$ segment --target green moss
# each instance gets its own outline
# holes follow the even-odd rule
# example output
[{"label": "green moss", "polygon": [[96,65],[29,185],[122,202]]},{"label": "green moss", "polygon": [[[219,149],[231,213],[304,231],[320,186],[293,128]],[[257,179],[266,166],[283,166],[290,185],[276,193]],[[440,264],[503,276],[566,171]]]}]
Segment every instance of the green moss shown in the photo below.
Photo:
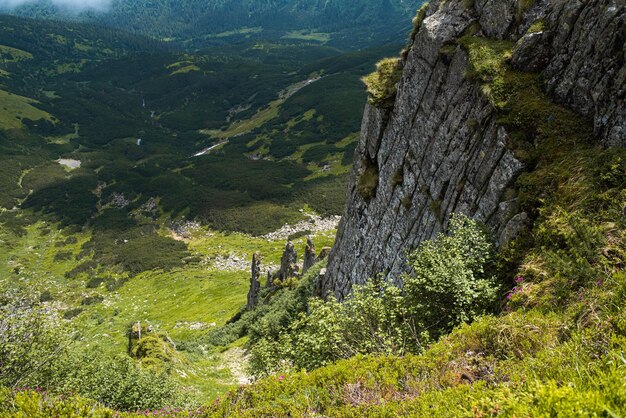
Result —
[{"label": "green moss", "polygon": [[404,167],[401,167],[397,169],[392,178],[392,182],[391,183],[393,188],[400,186],[404,183]]},{"label": "green moss", "polygon": [[504,94],[504,82],[503,78],[507,71],[506,63],[512,55],[512,51],[513,43],[508,41],[500,41],[488,40],[484,38],[466,35],[459,40],[460,45],[464,47],[468,53],[470,60],[470,66],[466,72],[466,76],[471,79],[481,82],[483,87],[483,92],[490,100],[495,107],[499,108],[503,106]]},{"label": "green moss", "polygon": [[162,362],[169,362],[173,360],[175,351],[171,343],[164,334],[151,334],[140,339],[136,344],[133,351],[133,354],[136,358],[141,360],[146,359],[158,360]]},{"label": "green moss", "polygon": [[417,12],[416,16],[412,20],[413,28],[410,36],[409,49],[413,44],[416,36],[420,29],[423,22],[426,17],[426,14],[429,6],[429,2],[423,4]]},{"label": "green moss", "polygon": [[364,200],[368,201],[375,197],[378,185],[379,177],[379,171],[376,162],[368,158],[363,161],[361,172],[358,178],[357,187],[357,191]]},{"label": "green moss", "polygon": [[369,75],[362,78],[362,80],[366,86],[369,94],[369,102],[373,105],[378,107],[387,108],[393,106],[397,90],[397,86],[402,76],[402,64],[400,58],[387,58],[380,61],[377,65],[377,70]]},{"label": "green moss", "polygon": [[527,31],[527,35],[528,34],[543,32],[545,29],[546,24],[543,19],[539,19],[532,24]]},{"label": "green moss", "polygon": [[403,62],[406,62],[408,55],[412,49],[417,35],[418,34],[424,20],[425,19],[429,4],[430,3],[426,2],[419,8],[415,16],[412,20],[412,30],[409,36],[409,40],[408,44],[401,52],[401,58]]},{"label": "green moss", "polygon": [[455,43],[446,43],[440,48],[439,53],[440,57],[445,61],[443,62],[449,63],[452,58],[454,55],[457,49],[457,44]]}]

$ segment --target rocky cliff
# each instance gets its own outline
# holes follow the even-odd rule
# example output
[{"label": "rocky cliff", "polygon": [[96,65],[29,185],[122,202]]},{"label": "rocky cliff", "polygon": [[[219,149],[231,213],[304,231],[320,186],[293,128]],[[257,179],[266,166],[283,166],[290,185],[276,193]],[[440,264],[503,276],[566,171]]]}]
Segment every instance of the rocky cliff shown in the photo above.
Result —
[{"label": "rocky cliff", "polygon": [[[410,47],[402,62],[403,70],[394,100],[383,108],[369,104],[365,110],[360,138],[349,188],[347,205],[321,286],[323,293],[344,297],[353,285],[377,275],[396,281],[406,268],[406,253],[447,227],[451,215],[456,212],[467,214],[491,227],[500,244],[510,240],[527,221],[528,216],[516,203],[516,177],[527,168],[511,149],[510,132],[498,122],[497,112],[479,83],[467,76],[469,56],[458,40],[469,33],[491,39],[507,40],[515,43],[509,65],[519,70],[539,74],[543,89],[554,102],[568,107],[591,122],[598,142],[606,146],[626,145],[625,70],[626,0],[434,0],[418,15]],[[363,192],[363,182],[369,183],[367,193]]]}]

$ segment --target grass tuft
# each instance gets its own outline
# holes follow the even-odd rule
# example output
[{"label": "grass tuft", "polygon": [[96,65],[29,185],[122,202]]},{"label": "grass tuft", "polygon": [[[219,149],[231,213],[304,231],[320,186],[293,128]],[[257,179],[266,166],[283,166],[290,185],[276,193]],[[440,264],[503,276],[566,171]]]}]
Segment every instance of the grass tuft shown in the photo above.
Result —
[{"label": "grass tuft", "polygon": [[366,76],[362,79],[366,86],[369,96],[369,101],[372,105],[383,108],[387,108],[392,107],[394,102],[397,91],[397,86],[402,76],[402,64],[400,58],[386,58],[378,63],[376,71]]}]

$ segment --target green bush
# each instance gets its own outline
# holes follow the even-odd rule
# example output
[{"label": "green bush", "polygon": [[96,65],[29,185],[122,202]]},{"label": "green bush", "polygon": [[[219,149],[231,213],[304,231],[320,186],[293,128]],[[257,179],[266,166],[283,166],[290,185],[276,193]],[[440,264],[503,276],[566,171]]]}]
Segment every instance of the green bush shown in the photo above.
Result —
[{"label": "green bush", "polygon": [[[309,314],[301,313],[299,318],[291,324],[287,332],[280,335],[277,343],[282,355],[277,366],[291,366],[297,369],[315,369],[341,359],[346,359],[359,354],[375,354],[400,355],[415,347],[417,338],[413,333],[400,289],[390,284],[370,282],[363,286],[355,288],[351,296],[341,304],[333,299],[324,302],[318,299],[309,300]],[[267,366],[271,364],[271,359],[263,356],[263,351],[267,346],[267,340],[262,341],[266,344],[261,346],[261,350],[255,346],[252,351],[252,365],[264,364],[265,368],[262,372],[266,374],[280,369],[273,370]]]},{"label": "green bush", "polygon": [[11,294],[6,293],[0,296],[0,386],[10,386],[36,384],[46,381],[55,374],[59,362],[66,352],[70,343],[68,330],[53,320],[39,303]]},{"label": "green bush", "polygon": [[[449,235],[441,234],[436,238],[425,243],[410,256],[412,273],[404,276],[404,290],[380,280],[370,280],[365,285],[355,287],[351,295],[341,303],[332,298],[325,301],[311,298],[297,317],[282,314],[281,307],[259,319],[251,329],[251,351],[250,368],[253,374],[263,376],[290,369],[316,369],[341,359],[347,359],[359,354],[396,355],[421,352],[425,347],[460,324],[469,322],[493,309],[498,295],[498,288],[493,277],[484,272],[492,260],[492,246],[476,222],[464,216],[456,215],[452,218]],[[281,321],[271,321],[276,316]]]},{"label": "green bush", "polygon": [[111,418],[116,416],[115,412],[100,405],[97,402],[77,396],[73,396],[54,397],[38,389],[13,391],[6,388],[0,388],[0,416],[56,417],[78,417],[101,418]]},{"label": "green bush", "polygon": [[104,297],[100,295],[91,295],[93,296],[88,296],[84,298],[81,302],[81,305],[86,306],[102,303],[104,301]]},{"label": "green bush", "polygon": [[65,363],[61,369],[63,373],[58,376],[58,380],[52,382],[54,387],[57,391],[66,392],[71,391],[96,400],[114,409],[132,411],[158,408],[185,404],[186,400],[181,394],[177,386],[167,374],[154,372],[142,369],[134,360],[125,355],[119,355],[113,358],[96,353],[84,353],[76,352],[67,358]]},{"label": "green bush", "polygon": [[440,234],[434,239],[423,243],[408,259],[412,270],[411,274],[403,275],[404,287],[412,315],[420,323],[416,325],[434,339],[450,331],[459,324],[469,322],[493,308],[499,293],[495,278],[486,273],[485,267],[493,261],[493,247],[475,221],[462,215],[454,215],[450,222],[450,231],[448,235]]}]

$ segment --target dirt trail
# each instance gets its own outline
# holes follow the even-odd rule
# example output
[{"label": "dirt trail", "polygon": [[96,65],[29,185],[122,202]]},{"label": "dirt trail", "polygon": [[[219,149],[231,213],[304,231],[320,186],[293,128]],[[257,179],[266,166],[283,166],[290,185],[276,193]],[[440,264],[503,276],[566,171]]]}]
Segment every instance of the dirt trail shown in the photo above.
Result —
[{"label": "dirt trail", "polygon": [[251,381],[251,376],[248,376],[245,371],[245,366],[247,363],[247,357],[244,350],[240,348],[236,347],[225,351],[222,355],[225,366],[228,368],[233,376],[233,380],[235,380],[239,385],[249,384]]}]

